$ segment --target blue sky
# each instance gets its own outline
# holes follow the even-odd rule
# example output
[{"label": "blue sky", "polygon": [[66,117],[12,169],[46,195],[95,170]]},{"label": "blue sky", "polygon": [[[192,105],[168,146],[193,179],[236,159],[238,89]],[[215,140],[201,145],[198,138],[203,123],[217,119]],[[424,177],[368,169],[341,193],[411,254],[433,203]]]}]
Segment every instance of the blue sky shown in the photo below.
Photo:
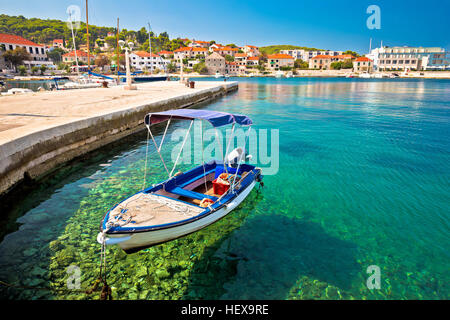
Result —
[{"label": "blue sky", "polygon": [[[351,49],[365,54],[368,50],[370,37],[374,46],[379,46],[381,40],[384,45],[439,46],[450,49],[450,21],[448,17],[450,10],[450,0],[429,0],[425,1],[407,0],[392,1],[360,0],[324,0],[308,1],[227,0],[223,1],[205,0],[89,0],[90,23],[101,26],[114,26],[119,16],[121,28],[138,30],[150,22],[155,33],[167,31],[171,37],[187,37],[202,40],[214,40],[223,44],[234,43],[238,45],[252,44],[259,46],[278,44],[288,44],[313,47],[324,49],[343,50]],[[85,20],[85,0],[0,0],[0,13],[30,17],[49,18],[67,20],[66,8],[72,4],[81,6],[82,12],[82,20]],[[367,7],[374,4],[379,6],[381,11],[381,29],[368,30],[366,23],[369,16],[366,12]]]}]

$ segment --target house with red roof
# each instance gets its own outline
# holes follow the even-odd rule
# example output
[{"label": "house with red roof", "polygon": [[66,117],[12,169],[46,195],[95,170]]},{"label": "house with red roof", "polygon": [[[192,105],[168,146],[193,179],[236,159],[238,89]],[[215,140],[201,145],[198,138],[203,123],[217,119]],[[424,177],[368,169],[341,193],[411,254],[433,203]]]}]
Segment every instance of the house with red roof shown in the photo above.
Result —
[{"label": "house with red roof", "polygon": [[63,39],[54,39],[52,42],[52,47],[55,48],[59,48],[65,50],[66,50],[65,44]]},{"label": "house with red roof", "polygon": [[259,56],[254,56],[252,57],[247,57],[247,65],[250,66],[255,66],[259,65]]},{"label": "house with red roof", "polygon": [[165,59],[169,59],[173,57],[174,56],[174,52],[173,51],[169,51],[163,50],[159,52],[158,51],[158,55],[159,55],[165,58]]},{"label": "house with red roof", "polygon": [[4,48],[4,51],[13,50],[19,47],[23,47],[31,56],[31,60],[27,61],[24,61],[24,65],[30,68],[34,66],[38,66],[45,65],[48,67],[53,68],[55,67],[52,62],[48,59],[47,54],[47,48],[43,45],[35,43],[31,41],[20,36],[0,33],[0,48]]},{"label": "house with red roof", "polygon": [[[67,53],[62,56],[62,61],[67,64],[71,64],[76,61],[77,58],[80,65],[83,64],[87,64],[88,62],[88,55],[85,51],[79,50],[75,50],[77,51],[71,51]],[[95,58],[95,56],[91,55],[89,56],[92,63]]]},{"label": "house with red roof", "polygon": [[192,40],[192,42],[188,44],[188,47],[192,47],[205,48],[209,48],[210,41],[202,41],[196,40]]},{"label": "house with red roof", "polygon": [[373,60],[370,59],[366,57],[357,57],[353,62],[353,71],[356,72],[366,72],[371,73],[373,70]]},{"label": "house with red roof", "polygon": [[326,69],[330,69],[331,64],[333,61],[333,57],[335,56],[321,54],[314,57],[309,60],[309,68],[312,69],[321,69],[325,70]]},{"label": "house with red roof", "polygon": [[240,49],[236,48],[224,46],[217,49],[214,49],[213,51],[223,56],[229,55],[234,57],[238,52],[239,50]]},{"label": "house with red roof", "polygon": [[294,59],[292,56],[285,54],[271,54],[273,55],[268,55],[267,60],[268,58],[267,64],[268,68],[273,71],[275,71],[279,70],[283,67],[294,67]]},{"label": "house with red roof", "polygon": [[250,45],[246,45],[241,48],[243,52],[247,54],[248,56],[255,57],[260,55],[260,52],[258,47]]}]

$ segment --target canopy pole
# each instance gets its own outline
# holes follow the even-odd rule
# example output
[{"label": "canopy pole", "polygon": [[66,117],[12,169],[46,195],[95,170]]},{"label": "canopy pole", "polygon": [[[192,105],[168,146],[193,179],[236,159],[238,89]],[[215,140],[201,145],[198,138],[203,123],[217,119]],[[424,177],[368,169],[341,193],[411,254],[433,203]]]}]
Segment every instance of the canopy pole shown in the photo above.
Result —
[{"label": "canopy pole", "polygon": [[226,167],[228,166],[225,164],[225,157],[227,156],[230,145],[232,140],[233,140],[235,125],[235,123],[233,123],[231,131],[231,135],[228,142],[223,159],[223,162],[224,168],[226,172],[227,174],[228,172]]},{"label": "canopy pole", "polygon": [[202,159],[202,163],[204,174],[205,194],[208,191],[207,186],[206,174],[204,158],[204,153],[203,144],[204,146],[203,137],[203,124],[204,123],[200,122],[201,136],[201,145]]},{"label": "canopy pole", "polygon": [[[237,176],[239,171],[240,165],[242,161],[242,156],[239,160],[238,165],[235,176],[234,175],[233,182],[231,188],[232,192],[234,192],[234,190],[236,179]],[[247,131],[247,132],[244,145],[244,152],[246,147],[246,146],[249,135],[251,129],[251,125]],[[245,152],[244,154],[244,159],[245,157]]]},{"label": "canopy pole", "polygon": [[182,152],[184,148],[184,146],[186,142],[189,135],[190,130],[193,124],[194,120],[191,120],[191,122],[188,130],[184,140],[181,148],[174,165],[169,175],[169,179],[172,178],[172,174],[175,169]]},{"label": "canopy pole", "polygon": [[166,165],[162,156],[159,150],[158,151],[158,146],[150,129],[150,125],[146,125],[149,133],[152,139],[156,149],[164,166],[165,169],[169,175],[170,175]]},{"label": "canopy pole", "polygon": [[158,150],[159,151],[161,150],[165,137],[169,126],[171,122],[172,117],[170,117],[166,126],[161,142],[159,147]]}]

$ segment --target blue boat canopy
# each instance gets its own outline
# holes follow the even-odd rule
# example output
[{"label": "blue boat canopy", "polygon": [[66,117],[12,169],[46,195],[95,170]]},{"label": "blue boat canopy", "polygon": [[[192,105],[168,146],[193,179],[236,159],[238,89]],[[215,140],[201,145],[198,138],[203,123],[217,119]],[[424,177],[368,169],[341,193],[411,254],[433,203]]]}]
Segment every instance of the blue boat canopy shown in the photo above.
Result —
[{"label": "blue boat canopy", "polygon": [[252,120],[244,115],[237,114],[233,114],[222,112],[206,110],[186,109],[177,109],[175,110],[171,110],[160,112],[147,114],[145,118],[145,124],[150,125],[158,123],[163,122],[170,119],[189,120],[199,119],[209,121],[214,127],[218,127],[226,125],[231,124],[237,123],[244,126],[252,124]]}]

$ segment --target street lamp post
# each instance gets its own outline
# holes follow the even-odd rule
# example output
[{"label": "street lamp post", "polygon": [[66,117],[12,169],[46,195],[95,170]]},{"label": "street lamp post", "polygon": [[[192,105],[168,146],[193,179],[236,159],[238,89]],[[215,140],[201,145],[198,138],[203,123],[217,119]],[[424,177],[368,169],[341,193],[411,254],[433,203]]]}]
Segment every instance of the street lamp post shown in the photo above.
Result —
[{"label": "street lamp post", "polygon": [[130,69],[129,54],[129,50],[131,51],[134,45],[131,41],[127,45],[124,40],[120,40],[119,43],[120,47],[125,50],[126,70],[126,81],[127,85],[123,88],[126,90],[135,90],[138,88],[134,85],[132,85],[132,82]]}]

